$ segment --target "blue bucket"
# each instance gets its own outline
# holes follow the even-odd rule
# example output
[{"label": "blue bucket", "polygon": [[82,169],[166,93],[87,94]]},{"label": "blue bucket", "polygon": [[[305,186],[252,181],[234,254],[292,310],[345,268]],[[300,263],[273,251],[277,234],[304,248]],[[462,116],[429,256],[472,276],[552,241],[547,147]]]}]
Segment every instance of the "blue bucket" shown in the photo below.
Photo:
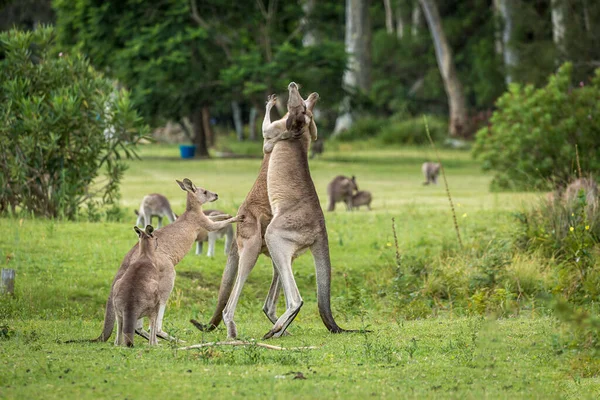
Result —
[{"label": "blue bucket", "polygon": [[195,145],[181,145],[179,146],[180,150],[180,154],[182,159],[185,159],[194,158],[196,147]]}]

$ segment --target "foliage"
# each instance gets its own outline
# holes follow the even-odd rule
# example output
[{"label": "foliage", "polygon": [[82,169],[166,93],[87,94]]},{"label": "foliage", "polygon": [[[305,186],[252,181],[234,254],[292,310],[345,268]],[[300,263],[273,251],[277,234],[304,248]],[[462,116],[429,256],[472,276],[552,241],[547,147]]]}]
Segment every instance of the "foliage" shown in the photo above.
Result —
[{"label": "foliage", "polygon": [[[1,79],[0,104],[0,152],[2,156],[0,164],[0,211],[19,210],[47,217],[75,217],[82,205],[94,205],[98,200],[111,205],[118,197],[120,181],[127,166],[123,159],[135,156],[135,146],[147,131],[133,108],[127,91],[116,92],[109,81],[91,67],[86,59],[79,55],[65,55],[52,47],[54,32],[52,28],[44,27],[32,32],[11,31],[0,34],[0,75]],[[106,179],[95,181],[103,171]]]},{"label": "foliage", "polygon": [[545,87],[536,89],[531,85],[512,84],[507,92],[497,102],[497,109],[491,119],[491,127],[478,130],[474,154],[483,161],[484,170],[493,170],[495,174],[491,185],[493,189],[528,190],[548,190],[554,185],[564,185],[574,171],[575,145],[578,146],[582,169],[596,175],[600,172],[600,126],[595,122],[600,116],[600,69],[591,84],[576,88],[570,87],[572,64],[566,63],[552,76]]}]

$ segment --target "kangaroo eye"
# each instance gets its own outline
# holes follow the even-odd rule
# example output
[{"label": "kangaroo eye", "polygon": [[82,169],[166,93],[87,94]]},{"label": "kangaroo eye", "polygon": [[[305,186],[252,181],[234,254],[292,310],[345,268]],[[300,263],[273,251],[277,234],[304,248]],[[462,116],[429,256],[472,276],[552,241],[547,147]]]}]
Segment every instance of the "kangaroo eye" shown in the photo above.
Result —
[{"label": "kangaroo eye", "polygon": [[207,191],[205,189],[204,192],[205,196],[207,193]]}]

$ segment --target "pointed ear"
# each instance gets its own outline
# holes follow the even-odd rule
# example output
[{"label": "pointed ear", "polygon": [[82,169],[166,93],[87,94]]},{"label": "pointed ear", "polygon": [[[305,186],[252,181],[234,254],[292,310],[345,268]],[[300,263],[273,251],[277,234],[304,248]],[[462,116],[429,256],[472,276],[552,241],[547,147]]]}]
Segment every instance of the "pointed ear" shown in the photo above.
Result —
[{"label": "pointed ear", "polygon": [[355,182],[356,180],[355,176],[353,175],[351,179],[351,180]]},{"label": "pointed ear", "polygon": [[176,180],[176,181],[182,190],[187,191],[186,187],[185,187],[184,183],[178,180]]},{"label": "pointed ear", "polygon": [[186,178],[184,178],[183,183],[186,188],[187,191],[194,192],[196,191],[196,187],[195,186],[190,179]]},{"label": "pointed ear", "polygon": [[145,233],[149,236],[151,237],[153,236],[152,234],[154,230],[154,229],[151,225],[147,225],[145,229]]},{"label": "pointed ear", "polygon": [[304,102],[308,110],[312,112],[314,108],[316,103],[320,96],[319,95],[317,92],[314,92],[310,94]]},{"label": "pointed ear", "polygon": [[136,226],[134,226],[134,230],[137,234],[139,238],[140,237],[142,233],[142,231]]}]

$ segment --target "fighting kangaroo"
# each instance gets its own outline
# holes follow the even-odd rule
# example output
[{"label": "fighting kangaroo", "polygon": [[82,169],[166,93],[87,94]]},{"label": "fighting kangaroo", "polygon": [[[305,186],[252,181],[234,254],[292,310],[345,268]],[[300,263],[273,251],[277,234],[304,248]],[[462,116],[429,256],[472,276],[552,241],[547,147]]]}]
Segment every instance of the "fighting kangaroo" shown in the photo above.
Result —
[{"label": "fighting kangaroo", "polygon": [[[202,210],[202,204],[218,200],[218,195],[205,189],[197,187],[186,177],[182,182],[176,181],[182,190],[187,191],[186,211],[172,223],[153,233],[161,243],[156,252],[156,263],[160,272],[160,286],[159,290],[163,293],[170,293],[173,287],[175,276],[174,268],[189,251],[201,230],[215,231],[223,228],[229,224],[242,220],[239,216],[222,221],[223,215],[207,217]],[[126,255],[113,281],[106,306],[103,331],[95,341],[107,341],[111,335],[114,327],[115,315],[112,299],[115,282],[122,277],[132,263],[136,261],[138,253],[138,243]],[[157,320],[157,335],[164,339],[172,339],[169,335],[162,331],[162,322],[166,305],[166,299],[161,300],[159,313]],[[136,327],[136,332],[147,338],[147,334],[142,330],[141,319]]]},{"label": "fighting kangaroo", "polygon": [[158,244],[156,239],[153,235],[153,227],[149,224],[143,232],[136,225],[134,229],[139,236],[139,249],[137,259],[114,285],[112,301],[117,319],[117,333],[115,345],[120,345],[124,344],[129,347],[133,347],[135,327],[139,319],[148,316],[150,321],[149,345],[157,345],[157,320],[160,308],[159,271],[155,262],[155,250]]}]

